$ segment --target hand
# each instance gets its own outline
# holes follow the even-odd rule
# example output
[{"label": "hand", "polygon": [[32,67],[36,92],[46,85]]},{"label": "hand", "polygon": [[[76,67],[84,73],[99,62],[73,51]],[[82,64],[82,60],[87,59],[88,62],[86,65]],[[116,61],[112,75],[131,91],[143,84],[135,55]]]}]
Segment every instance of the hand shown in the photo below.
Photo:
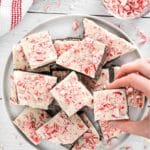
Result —
[{"label": "hand", "polygon": [[127,87],[132,87],[144,93],[145,96],[150,97],[150,58],[146,59],[139,59],[133,62],[131,62],[122,66],[118,71],[116,77],[115,81],[111,83],[106,87],[110,89],[112,88]]},{"label": "hand", "polygon": [[[150,97],[150,58],[148,59],[139,59],[133,62],[131,62],[122,66],[118,71],[114,82],[111,83],[106,87],[110,89],[113,88],[128,87],[132,87],[142,92],[148,97]],[[150,111],[149,113],[143,120],[139,121],[124,120],[116,121],[110,121],[111,125],[125,132],[132,134],[134,134],[148,138],[150,138]]]},{"label": "hand", "polygon": [[122,120],[118,121],[110,121],[110,124],[114,127],[120,129],[120,130],[128,133],[137,135],[145,137],[150,139],[150,111],[148,114],[143,120],[139,121]]}]

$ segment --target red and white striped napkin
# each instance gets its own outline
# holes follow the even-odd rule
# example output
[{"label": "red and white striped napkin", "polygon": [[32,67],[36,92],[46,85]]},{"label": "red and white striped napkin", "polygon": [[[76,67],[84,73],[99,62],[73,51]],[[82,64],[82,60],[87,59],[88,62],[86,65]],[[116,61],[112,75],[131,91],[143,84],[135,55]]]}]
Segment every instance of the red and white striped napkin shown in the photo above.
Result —
[{"label": "red and white striped napkin", "polygon": [[31,5],[32,5],[33,1],[34,0],[0,0],[0,36],[4,35],[6,33],[12,29],[15,28],[15,27],[21,20]]}]

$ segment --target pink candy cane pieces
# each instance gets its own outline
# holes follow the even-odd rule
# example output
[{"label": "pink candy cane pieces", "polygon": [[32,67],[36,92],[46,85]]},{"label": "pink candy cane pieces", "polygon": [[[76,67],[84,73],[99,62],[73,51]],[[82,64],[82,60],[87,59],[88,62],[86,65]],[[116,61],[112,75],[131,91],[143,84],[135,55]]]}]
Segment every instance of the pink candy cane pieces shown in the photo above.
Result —
[{"label": "pink candy cane pieces", "polygon": [[57,55],[54,47],[50,36],[48,32],[44,31],[46,32],[41,32],[33,34],[30,35],[26,37],[22,40],[21,41],[22,46],[26,57],[29,64],[32,70],[33,69],[43,66],[47,64],[52,63],[57,60]]},{"label": "pink candy cane pieces", "polygon": [[48,106],[52,103],[53,99],[50,93],[50,91],[57,81],[57,78],[55,77],[44,75],[43,75],[32,73],[20,71],[14,71],[14,80],[17,90],[18,99],[18,103],[21,105],[26,105],[35,108],[48,109]]},{"label": "pink candy cane pieces", "polygon": [[100,139],[99,140],[99,135],[94,127],[88,118],[85,114],[81,114],[80,116],[81,118],[84,122],[89,128],[75,143],[72,149],[73,150],[83,150],[81,149],[90,150],[94,150],[96,149],[96,145],[99,143]]},{"label": "pink candy cane pieces", "polygon": [[72,29],[73,31],[77,31],[80,27],[80,25],[81,25],[79,21],[75,19],[72,24]]},{"label": "pink candy cane pieces", "polygon": [[78,79],[78,77],[76,73],[75,72],[71,72],[67,77],[56,85],[51,91],[52,96],[56,99],[62,109],[66,112],[68,116],[70,116],[74,114],[81,109],[84,105],[91,106],[93,103],[93,98],[91,94],[86,88]]},{"label": "pink candy cane pieces", "polygon": [[26,108],[25,108],[23,112],[14,120],[14,124],[21,130],[30,141],[36,145],[40,143],[41,142],[41,138],[40,137],[36,132],[36,130],[49,120],[50,118],[47,112],[43,111],[44,110],[34,109],[28,107]]},{"label": "pink candy cane pieces", "polygon": [[118,138],[123,132],[118,129],[119,128],[112,127],[110,123],[107,121],[99,121],[99,122],[103,136],[104,140],[109,140],[113,138]]},{"label": "pink candy cane pieces", "polygon": [[121,18],[126,18],[124,19],[133,18],[131,19],[138,17],[139,17],[148,11],[148,10],[150,6],[150,0],[103,0],[103,2],[105,6],[109,11],[111,13],[115,16]]},{"label": "pink candy cane pieces", "polygon": [[65,52],[71,49],[73,49],[71,48],[75,46],[76,48],[78,46],[80,41],[74,40],[67,40],[69,41],[65,40],[57,40],[54,42],[54,46],[56,50],[58,56],[59,56]]},{"label": "pink candy cane pieces", "polygon": [[126,94],[124,89],[115,89],[111,90],[107,90],[99,91],[94,92],[94,110],[95,120],[99,120],[104,121],[113,120],[128,119],[127,110],[127,101]]},{"label": "pink candy cane pieces", "polygon": [[102,27],[98,25],[94,22],[85,18],[83,21],[84,29],[85,31],[85,35],[83,36],[95,39],[105,44],[108,49],[107,53],[107,57],[105,63],[114,59],[126,53],[136,50],[136,47],[127,41],[123,39],[108,31]]},{"label": "pink candy cane pieces", "polygon": [[37,131],[37,132],[42,138],[55,143],[62,144],[71,144],[75,142],[80,136],[86,132],[88,128],[86,126],[81,119],[77,114],[74,115],[69,118],[63,111],[61,111],[49,121],[40,128]]},{"label": "pink candy cane pieces", "polygon": [[74,70],[88,76],[92,78],[95,78],[96,73],[100,64],[101,62],[102,64],[103,57],[105,50],[105,45],[99,42],[92,39],[87,38],[85,39],[79,43],[77,47],[73,47],[68,51],[59,56],[58,60],[56,62],[57,64],[69,69]]}]

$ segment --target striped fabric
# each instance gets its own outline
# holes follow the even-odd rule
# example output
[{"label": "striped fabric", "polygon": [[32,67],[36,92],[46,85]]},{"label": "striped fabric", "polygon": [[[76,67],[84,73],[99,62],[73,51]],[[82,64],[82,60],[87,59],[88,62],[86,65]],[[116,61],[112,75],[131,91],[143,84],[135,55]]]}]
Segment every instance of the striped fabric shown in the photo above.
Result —
[{"label": "striped fabric", "polygon": [[31,5],[32,5],[33,1],[34,0],[0,0],[0,36],[1,36],[13,29],[21,20]]}]

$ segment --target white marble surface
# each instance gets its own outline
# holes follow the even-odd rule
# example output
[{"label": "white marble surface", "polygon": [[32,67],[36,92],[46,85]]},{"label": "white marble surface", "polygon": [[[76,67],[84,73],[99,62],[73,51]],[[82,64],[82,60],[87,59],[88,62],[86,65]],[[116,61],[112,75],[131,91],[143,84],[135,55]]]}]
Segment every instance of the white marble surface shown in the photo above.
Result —
[{"label": "white marble surface", "polygon": [[[106,11],[99,1],[100,0],[80,0],[82,1],[76,0],[50,0],[46,1],[42,0],[35,0],[34,4],[29,11],[21,23],[12,31],[8,33],[4,36],[0,38],[0,94],[0,146],[0,150],[35,150],[30,144],[25,141],[23,137],[18,134],[16,130],[12,127],[7,114],[5,110],[3,105],[2,92],[2,78],[4,67],[11,50],[13,44],[17,43],[17,41],[38,24],[47,20],[54,17],[63,15],[65,15],[61,13],[82,14],[88,14],[97,15],[102,18],[115,24],[120,26],[131,38],[135,40],[135,43],[139,46],[142,57],[150,57],[150,41],[145,44],[141,45],[138,44],[140,40],[139,36],[137,34],[137,28],[143,30],[146,34],[150,36],[150,14],[146,17],[135,20],[129,21],[124,21],[116,19],[113,17],[108,15]],[[150,150],[150,142],[142,137],[135,136],[131,136],[122,146],[131,146],[133,150]],[[49,5],[48,9],[44,8]]]}]

